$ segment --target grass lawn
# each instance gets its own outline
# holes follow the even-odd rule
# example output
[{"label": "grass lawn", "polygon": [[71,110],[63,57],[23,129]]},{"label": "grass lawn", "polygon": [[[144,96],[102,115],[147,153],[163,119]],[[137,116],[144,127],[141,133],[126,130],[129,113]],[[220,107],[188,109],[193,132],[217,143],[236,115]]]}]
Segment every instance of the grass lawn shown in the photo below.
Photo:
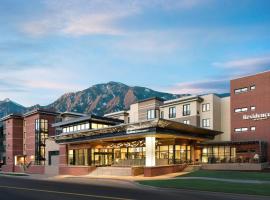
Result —
[{"label": "grass lawn", "polygon": [[270,196],[270,184],[254,184],[232,183],[216,181],[196,180],[188,180],[175,179],[171,180],[166,180],[144,181],[139,181],[139,183],[152,186],[170,188],[175,188],[196,190],[207,191],[217,192],[234,193],[242,194],[261,195],[265,195]]},{"label": "grass lawn", "polygon": [[232,179],[251,180],[257,180],[270,181],[270,173],[264,172],[248,172],[230,171],[212,171],[204,170],[201,170],[197,171],[183,175],[182,177],[204,177],[219,178]]}]

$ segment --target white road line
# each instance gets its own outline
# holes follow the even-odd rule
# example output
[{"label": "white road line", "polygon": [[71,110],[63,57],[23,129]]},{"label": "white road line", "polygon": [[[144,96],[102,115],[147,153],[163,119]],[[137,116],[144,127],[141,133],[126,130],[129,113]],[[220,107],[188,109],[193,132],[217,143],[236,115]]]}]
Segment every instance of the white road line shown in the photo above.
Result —
[{"label": "white road line", "polygon": [[61,194],[70,195],[86,197],[91,197],[103,199],[107,199],[120,200],[132,200],[132,199],[116,197],[106,196],[99,195],[83,194],[76,193],[64,192],[49,190],[34,189],[28,188],[19,187],[7,186],[1,186],[0,184],[0,188],[5,188],[10,189],[21,190],[32,191],[41,192],[50,193]]}]

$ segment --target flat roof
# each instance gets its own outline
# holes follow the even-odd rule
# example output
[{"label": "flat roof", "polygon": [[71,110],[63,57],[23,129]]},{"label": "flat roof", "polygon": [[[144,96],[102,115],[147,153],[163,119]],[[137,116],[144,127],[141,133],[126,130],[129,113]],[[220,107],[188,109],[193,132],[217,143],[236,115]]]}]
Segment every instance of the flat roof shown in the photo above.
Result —
[{"label": "flat roof", "polygon": [[169,120],[161,119],[155,119],[153,120],[149,120],[135,123],[127,124],[122,124],[99,129],[93,129],[81,131],[70,133],[63,133],[55,137],[56,143],[67,143],[87,141],[101,139],[109,139],[107,138],[115,139],[123,137],[132,137],[141,136],[149,134],[170,135],[174,137],[184,137],[192,139],[213,139],[217,135],[223,132],[202,128],[173,121]]},{"label": "flat roof", "polygon": [[166,101],[162,98],[158,97],[149,97],[151,98],[141,99],[143,100],[139,100],[135,103],[139,103],[152,100],[157,100],[162,102]]},{"label": "flat roof", "polygon": [[265,141],[259,140],[241,140],[237,141],[210,141],[202,143],[202,144],[207,145],[229,145],[244,144],[252,144],[261,143],[265,143]]},{"label": "flat roof", "polygon": [[166,106],[180,102],[184,102],[197,101],[202,102],[203,100],[200,96],[196,95],[193,95],[189,96],[181,97],[179,98],[165,101],[164,100],[164,104],[159,107],[166,107]]},{"label": "flat roof", "polygon": [[128,114],[128,111],[126,110],[121,110],[123,111],[119,111],[105,114],[104,116],[106,117],[107,116],[117,115],[124,114]]},{"label": "flat roof", "polygon": [[60,127],[68,125],[71,125],[77,123],[88,121],[90,120],[110,123],[122,123],[125,121],[113,118],[103,117],[102,117],[94,115],[88,115],[86,116],[85,116],[64,121],[52,124],[52,127]]},{"label": "flat roof", "polygon": [[4,121],[9,119],[12,118],[22,118],[24,117],[20,114],[11,114],[7,115],[1,118],[0,121]]},{"label": "flat roof", "polygon": [[60,116],[66,115],[71,116],[87,116],[87,114],[74,112],[66,112],[68,111],[60,113]]},{"label": "flat roof", "polygon": [[266,73],[270,73],[270,70],[265,70],[267,71],[260,72],[253,74],[246,75],[244,76],[240,76],[236,78],[231,79],[232,82],[234,80],[246,78],[258,75]]},{"label": "flat roof", "polygon": [[23,113],[23,117],[27,117],[38,113],[39,114],[53,115],[56,116],[60,114],[61,113],[52,110],[37,108],[39,109],[35,109],[25,113],[24,115]]}]

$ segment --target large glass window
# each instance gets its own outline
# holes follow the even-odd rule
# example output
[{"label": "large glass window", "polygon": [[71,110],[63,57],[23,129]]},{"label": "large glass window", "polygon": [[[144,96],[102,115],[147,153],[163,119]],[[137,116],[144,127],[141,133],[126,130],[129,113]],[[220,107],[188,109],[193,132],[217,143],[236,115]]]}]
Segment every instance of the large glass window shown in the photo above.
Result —
[{"label": "large glass window", "polygon": [[36,119],[35,122],[35,164],[38,165],[43,165],[45,160],[45,142],[48,137],[48,120],[44,119]]},{"label": "large glass window", "polygon": [[71,165],[86,165],[90,164],[88,162],[88,149],[75,149],[73,150],[69,150],[68,153],[68,164]]},{"label": "large glass window", "polygon": [[211,146],[207,147],[204,147],[202,151],[202,162],[205,163],[222,163],[233,162],[235,158],[235,147],[225,146]]}]

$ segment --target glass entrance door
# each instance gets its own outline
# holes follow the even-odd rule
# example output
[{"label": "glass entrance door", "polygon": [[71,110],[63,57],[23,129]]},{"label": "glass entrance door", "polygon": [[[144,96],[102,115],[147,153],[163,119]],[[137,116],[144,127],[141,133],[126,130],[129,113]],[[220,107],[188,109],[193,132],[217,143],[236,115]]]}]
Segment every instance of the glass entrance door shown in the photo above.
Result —
[{"label": "glass entrance door", "polygon": [[113,161],[113,155],[112,153],[96,152],[94,154],[94,158],[95,166],[108,166],[112,165]]}]

